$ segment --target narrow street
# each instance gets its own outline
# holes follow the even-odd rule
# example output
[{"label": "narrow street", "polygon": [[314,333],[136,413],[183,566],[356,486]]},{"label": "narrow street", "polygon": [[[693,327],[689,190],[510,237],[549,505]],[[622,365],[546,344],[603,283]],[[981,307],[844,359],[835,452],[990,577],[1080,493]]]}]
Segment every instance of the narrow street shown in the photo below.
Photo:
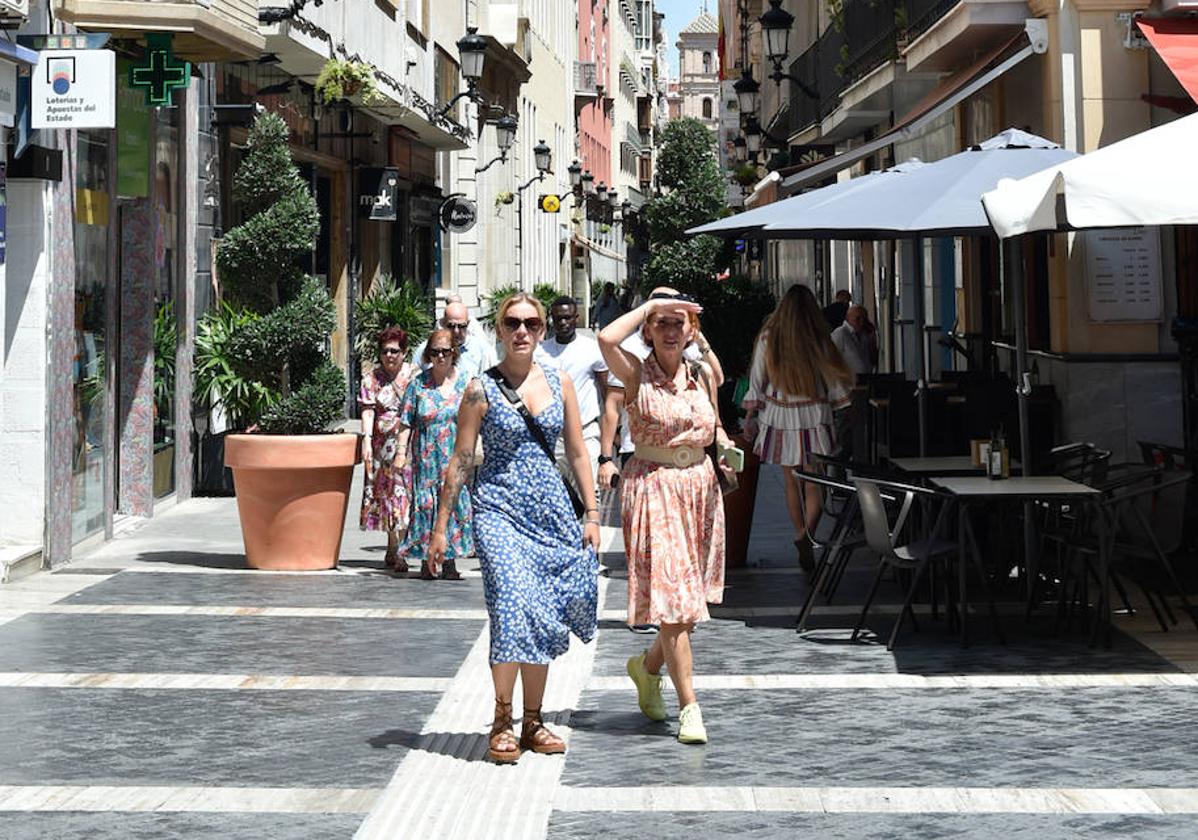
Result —
[{"label": "narrow street", "polygon": [[[485,732],[492,712],[481,579],[475,570],[460,584],[393,579],[380,571],[382,547],[375,537],[347,527],[340,569],[329,573],[283,574],[244,570],[234,501],[199,499],[153,519],[58,572],[41,573],[0,590],[0,837],[555,838],[825,837],[1192,837],[1198,782],[1189,759],[1198,732],[1195,631],[1180,623],[1170,635],[1146,631],[1136,640],[1120,631],[1111,650],[1088,648],[1078,635],[1052,638],[1051,626],[1006,616],[1007,645],[983,636],[967,649],[922,612],[919,634],[907,630],[893,655],[880,644],[847,641],[873,562],[859,554],[835,604],[816,609],[818,629],[800,639],[793,630],[806,579],[789,556],[779,474],[763,472],[750,559],[760,565],[731,573],[725,605],[695,635],[697,685],[712,740],[705,748],[678,745],[672,692],[666,693],[672,720],[654,725],[637,711],[623,662],[650,638],[627,631],[619,534],[607,530],[597,642],[574,647],[552,670],[546,717],[570,742],[566,758],[525,755],[514,769],[485,762]],[[879,609],[871,630],[883,633],[895,610]],[[1144,619],[1119,619],[1133,636]]]}]

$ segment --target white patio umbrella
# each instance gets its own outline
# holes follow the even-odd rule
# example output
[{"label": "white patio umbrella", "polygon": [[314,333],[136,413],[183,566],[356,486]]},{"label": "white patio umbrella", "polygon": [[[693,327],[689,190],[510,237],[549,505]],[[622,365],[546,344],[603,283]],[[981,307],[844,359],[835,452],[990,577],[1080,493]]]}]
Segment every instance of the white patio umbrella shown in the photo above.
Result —
[{"label": "white patio umbrella", "polygon": [[[762,228],[769,224],[791,218],[796,214],[810,211],[834,199],[864,188],[884,173],[873,172],[861,177],[835,183],[826,187],[810,191],[689,229],[687,233],[691,235],[708,234],[726,236],[741,236],[751,238],[760,238]],[[913,159],[890,169],[886,173],[903,173],[923,165],[920,161]]]},{"label": "white patio umbrella", "polygon": [[1198,114],[1192,114],[1017,180],[1003,178],[994,189],[983,193],[981,202],[994,230],[1003,239],[1028,232],[1147,225],[1198,224],[1198,167],[1192,158],[1198,147]]},{"label": "white patio umbrella", "polygon": [[[829,239],[855,240],[913,238],[917,277],[923,278],[923,238],[927,236],[988,235],[993,232],[978,199],[983,193],[994,188],[1002,178],[1027,174],[1078,157],[1045,138],[1011,128],[965,151],[940,160],[898,172],[896,176],[874,178],[856,190],[844,192],[798,209],[783,220],[767,224],[760,230],[764,238]],[[917,333],[918,401],[920,452],[926,453],[926,407],[923,294],[917,294],[913,323]],[[1026,418],[1020,423],[1025,469],[1029,469]],[[1025,328],[1021,317],[1016,323],[1017,343]],[[807,195],[819,196],[819,190]],[[1023,368],[1018,371],[1020,382]]]}]

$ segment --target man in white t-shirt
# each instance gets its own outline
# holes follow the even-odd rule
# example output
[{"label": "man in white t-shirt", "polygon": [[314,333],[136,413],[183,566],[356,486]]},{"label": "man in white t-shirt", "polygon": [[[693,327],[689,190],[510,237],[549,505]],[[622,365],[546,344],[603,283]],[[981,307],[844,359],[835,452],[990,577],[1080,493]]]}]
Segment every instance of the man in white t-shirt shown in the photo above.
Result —
[{"label": "man in white t-shirt", "polygon": [[[595,339],[577,333],[578,315],[577,302],[572,298],[563,296],[554,301],[550,308],[550,326],[554,335],[539,344],[535,359],[543,364],[555,366],[571,378],[578,402],[584,441],[590,456],[592,476],[594,476],[599,453],[600,421],[605,396],[608,368]],[[559,463],[565,463],[564,444],[559,436],[557,451]],[[572,470],[564,469],[563,474],[572,475]]]}]

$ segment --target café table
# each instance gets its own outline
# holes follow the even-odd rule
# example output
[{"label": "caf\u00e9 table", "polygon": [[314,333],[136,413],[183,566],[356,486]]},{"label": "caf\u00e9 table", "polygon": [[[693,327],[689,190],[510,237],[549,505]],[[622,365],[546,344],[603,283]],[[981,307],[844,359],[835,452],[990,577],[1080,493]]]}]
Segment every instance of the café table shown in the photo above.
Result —
[{"label": "caf\u00e9 table", "polygon": [[[957,456],[907,457],[892,457],[887,460],[897,469],[912,475],[949,477],[950,476],[984,476],[984,467],[973,463],[970,455],[960,455]],[[1018,460],[1012,459],[1010,463],[1012,472],[1019,470],[1020,465]]]},{"label": "caf\u00e9 table", "polygon": [[[1102,494],[1098,489],[1058,476],[1033,476],[998,479],[974,476],[942,475],[927,477],[929,481],[951,494],[957,502],[959,551],[960,627],[962,642],[968,644],[967,558],[971,558],[989,602],[997,636],[1002,640],[1002,634],[993,600],[989,598],[987,576],[972,520],[971,509],[984,502],[1024,502],[1025,516],[1030,505],[1035,502],[1058,504],[1072,501],[1092,505],[1100,505]],[[1103,625],[1106,645],[1110,646],[1110,577],[1109,572],[1110,554],[1104,518],[1100,515],[1095,518],[1099,528],[1099,559],[1102,590],[1097,628]]]}]

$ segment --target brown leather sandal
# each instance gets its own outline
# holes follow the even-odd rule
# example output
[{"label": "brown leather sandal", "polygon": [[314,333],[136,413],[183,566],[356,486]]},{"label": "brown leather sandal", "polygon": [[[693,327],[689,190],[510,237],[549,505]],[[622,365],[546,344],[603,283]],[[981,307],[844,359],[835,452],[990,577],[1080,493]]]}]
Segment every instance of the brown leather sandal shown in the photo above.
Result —
[{"label": "brown leather sandal", "polygon": [[522,730],[519,745],[521,749],[547,755],[562,754],[566,753],[566,743],[543,724],[540,708],[524,708]]},{"label": "brown leather sandal", "polygon": [[456,564],[454,560],[446,560],[442,565],[440,572],[440,580],[460,581],[464,577],[456,570]]},{"label": "brown leather sandal", "polygon": [[[491,727],[488,745],[488,756],[493,762],[501,764],[517,762],[521,754],[521,750],[514,733],[511,702],[504,702],[497,699],[495,705],[495,716]],[[499,749],[499,747],[511,745],[511,749]]]}]

